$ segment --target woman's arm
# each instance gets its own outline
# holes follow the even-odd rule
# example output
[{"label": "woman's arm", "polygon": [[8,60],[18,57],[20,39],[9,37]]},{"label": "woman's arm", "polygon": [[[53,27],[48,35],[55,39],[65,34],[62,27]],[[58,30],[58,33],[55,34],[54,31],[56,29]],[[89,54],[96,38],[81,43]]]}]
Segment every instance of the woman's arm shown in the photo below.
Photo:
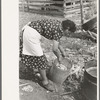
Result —
[{"label": "woman's arm", "polygon": [[61,62],[61,57],[62,57],[59,50],[59,42],[55,40],[53,40],[53,52],[57,57],[58,61]]},{"label": "woman's arm", "polygon": [[60,43],[58,47],[63,57],[67,56],[66,55],[64,50],[62,46],[61,47]]}]

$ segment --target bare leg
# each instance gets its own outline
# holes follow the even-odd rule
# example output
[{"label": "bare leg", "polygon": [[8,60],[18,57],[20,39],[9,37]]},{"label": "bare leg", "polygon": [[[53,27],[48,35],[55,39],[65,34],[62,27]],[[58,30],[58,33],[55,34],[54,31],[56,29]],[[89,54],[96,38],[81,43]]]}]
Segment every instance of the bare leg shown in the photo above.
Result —
[{"label": "bare leg", "polygon": [[48,79],[46,75],[46,70],[39,69],[40,74],[42,78],[42,83],[46,89],[50,91],[54,91],[54,87],[53,86],[49,84]]},{"label": "bare leg", "polygon": [[40,74],[42,78],[42,83],[44,84],[48,84],[48,80],[46,74],[46,70],[40,69],[39,70]]}]

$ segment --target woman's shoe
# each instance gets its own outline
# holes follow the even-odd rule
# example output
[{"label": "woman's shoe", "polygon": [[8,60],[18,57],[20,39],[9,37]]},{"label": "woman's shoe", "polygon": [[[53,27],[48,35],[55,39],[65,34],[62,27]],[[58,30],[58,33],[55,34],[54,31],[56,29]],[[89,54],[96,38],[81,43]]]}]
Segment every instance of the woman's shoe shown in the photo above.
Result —
[{"label": "woman's shoe", "polygon": [[52,92],[55,90],[53,84],[52,86],[49,82],[48,84],[43,84],[43,87],[49,91]]}]

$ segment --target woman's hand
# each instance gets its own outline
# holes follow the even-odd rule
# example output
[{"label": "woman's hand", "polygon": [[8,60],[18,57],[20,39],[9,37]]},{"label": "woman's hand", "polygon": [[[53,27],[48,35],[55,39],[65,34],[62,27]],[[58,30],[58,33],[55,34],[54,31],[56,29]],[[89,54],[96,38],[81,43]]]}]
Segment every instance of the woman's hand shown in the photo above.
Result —
[{"label": "woman's hand", "polygon": [[62,57],[66,58],[64,57],[66,57],[66,53],[64,51],[62,54]]},{"label": "woman's hand", "polygon": [[61,55],[58,59],[59,64],[61,64],[62,60],[62,56]]},{"label": "woman's hand", "polygon": [[56,55],[59,62],[60,64],[61,62],[63,57],[66,57],[66,54],[64,50],[60,44],[59,46],[59,42],[55,40],[53,40],[53,51],[55,55]]},{"label": "woman's hand", "polygon": [[62,46],[60,45],[59,44],[59,49],[62,57],[66,57],[66,54]]}]

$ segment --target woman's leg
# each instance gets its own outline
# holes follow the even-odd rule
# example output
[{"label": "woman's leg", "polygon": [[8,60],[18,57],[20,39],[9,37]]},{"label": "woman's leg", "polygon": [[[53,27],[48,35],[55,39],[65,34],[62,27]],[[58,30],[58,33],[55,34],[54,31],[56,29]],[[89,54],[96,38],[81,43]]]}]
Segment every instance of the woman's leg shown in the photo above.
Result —
[{"label": "woman's leg", "polygon": [[39,69],[40,74],[42,78],[42,82],[44,85],[49,83],[48,80],[47,76],[46,75],[46,70],[44,69]]},{"label": "woman's leg", "polygon": [[39,69],[40,74],[42,78],[42,83],[44,87],[45,88],[50,91],[51,91],[51,92],[55,90],[53,85],[49,83],[48,79],[46,75],[46,70],[44,69]]}]

